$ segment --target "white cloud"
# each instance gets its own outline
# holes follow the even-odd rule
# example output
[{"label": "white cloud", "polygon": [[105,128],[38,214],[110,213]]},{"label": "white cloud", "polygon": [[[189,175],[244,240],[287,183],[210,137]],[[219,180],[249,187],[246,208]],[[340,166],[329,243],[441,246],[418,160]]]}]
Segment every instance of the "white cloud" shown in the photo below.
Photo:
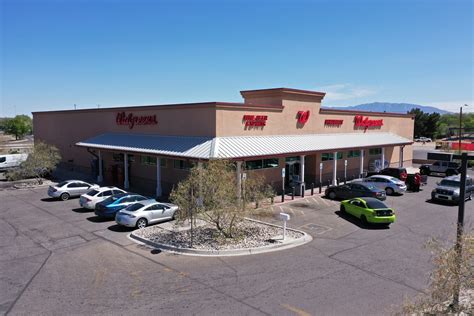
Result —
[{"label": "white cloud", "polygon": [[[436,107],[438,108],[456,113],[460,112],[459,111],[461,106],[463,106],[463,112],[470,112],[468,113],[474,112],[474,100],[460,100],[456,101],[446,101],[421,103],[419,104]],[[464,106],[462,105],[466,104],[469,106]]]},{"label": "white cloud", "polygon": [[332,101],[349,100],[361,98],[376,94],[375,90],[371,88],[355,86],[351,84],[344,83],[342,84],[336,84],[318,87],[318,91],[326,92],[325,101]]}]

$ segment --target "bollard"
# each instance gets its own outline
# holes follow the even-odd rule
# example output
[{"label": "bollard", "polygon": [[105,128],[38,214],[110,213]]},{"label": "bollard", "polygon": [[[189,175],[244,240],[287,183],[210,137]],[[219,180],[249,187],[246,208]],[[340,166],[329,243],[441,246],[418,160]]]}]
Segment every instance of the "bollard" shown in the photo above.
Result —
[{"label": "bollard", "polygon": [[304,182],[301,186],[301,197],[304,198],[305,192],[305,186]]},{"label": "bollard", "polygon": [[344,178],[344,184],[346,184],[346,178]]},{"label": "bollard", "polygon": [[336,180],[337,186],[339,186],[340,180],[338,177]]},{"label": "bollard", "polygon": [[319,186],[319,194],[323,193],[322,192],[322,184],[320,181]]},{"label": "bollard", "polygon": [[291,192],[292,197],[291,198],[293,201],[295,197],[295,187],[291,187],[292,191]]},{"label": "bollard", "polygon": [[274,202],[274,197],[272,194],[271,199],[271,203],[273,206]]},{"label": "bollard", "polygon": [[314,194],[314,183],[311,183],[311,196],[315,195]]},{"label": "bollard", "polygon": [[281,201],[283,204],[285,197],[285,191],[284,190],[282,192]]}]

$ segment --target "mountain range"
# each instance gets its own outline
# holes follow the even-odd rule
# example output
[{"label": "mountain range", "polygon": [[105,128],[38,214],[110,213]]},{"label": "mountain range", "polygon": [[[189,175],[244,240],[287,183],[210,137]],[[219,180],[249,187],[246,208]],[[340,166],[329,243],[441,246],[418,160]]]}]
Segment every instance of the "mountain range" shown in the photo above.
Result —
[{"label": "mountain range", "polygon": [[328,108],[334,108],[350,110],[370,111],[375,112],[385,112],[406,113],[414,108],[418,108],[422,111],[426,113],[437,113],[442,114],[451,113],[451,112],[436,108],[436,107],[405,103],[398,103],[376,102],[371,103],[361,104],[357,105],[344,107],[325,107]]}]

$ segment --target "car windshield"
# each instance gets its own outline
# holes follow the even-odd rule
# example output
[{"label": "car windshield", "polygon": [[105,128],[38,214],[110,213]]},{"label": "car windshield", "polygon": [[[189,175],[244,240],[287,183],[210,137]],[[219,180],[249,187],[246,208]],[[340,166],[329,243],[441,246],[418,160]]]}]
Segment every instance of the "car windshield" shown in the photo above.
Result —
[{"label": "car windshield", "polygon": [[69,183],[66,181],[62,181],[64,182],[61,182],[55,186],[59,187],[62,187],[67,184]]},{"label": "car windshield", "polygon": [[98,193],[100,193],[96,190],[95,189],[88,191],[86,194],[90,196],[94,196]]},{"label": "car windshield", "polygon": [[399,182],[400,180],[394,177],[390,177],[389,180],[393,182]]},{"label": "car windshield", "polygon": [[368,207],[368,208],[372,209],[376,209],[387,208],[387,206],[382,202],[378,200],[374,199],[369,199],[371,200],[367,200],[366,203]]},{"label": "car windshield", "polygon": [[442,186],[459,187],[460,186],[460,182],[451,180],[442,180],[440,183],[441,187]]},{"label": "car windshield", "polygon": [[137,203],[130,205],[124,209],[127,211],[135,212],[136,211],[143,207],[144,205],[140,203]]}]

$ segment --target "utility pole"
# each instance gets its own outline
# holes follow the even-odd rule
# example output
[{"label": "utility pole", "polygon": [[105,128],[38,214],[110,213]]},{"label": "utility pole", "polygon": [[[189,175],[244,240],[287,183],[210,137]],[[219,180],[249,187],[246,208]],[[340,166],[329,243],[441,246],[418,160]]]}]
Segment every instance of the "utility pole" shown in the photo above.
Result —
[{"label": "utility pole", "polygon": [[464,215],[466,188],[467,170],[467,166],[468,160],[474,160],[474,156],[468,156],[466,152],[461,155],[457,155],[452,158],[461,159],[461,169],[459,205],[458,211],[457,228],[456,242],[455,249],[456,253],[455,266],[455,273],[454,277],[456,278],[455,289],[454,289],[452,306],[454,311],[458,311],[459,307],[460,283],[460,278],[462,258],[462,241],[463,235]]}]

